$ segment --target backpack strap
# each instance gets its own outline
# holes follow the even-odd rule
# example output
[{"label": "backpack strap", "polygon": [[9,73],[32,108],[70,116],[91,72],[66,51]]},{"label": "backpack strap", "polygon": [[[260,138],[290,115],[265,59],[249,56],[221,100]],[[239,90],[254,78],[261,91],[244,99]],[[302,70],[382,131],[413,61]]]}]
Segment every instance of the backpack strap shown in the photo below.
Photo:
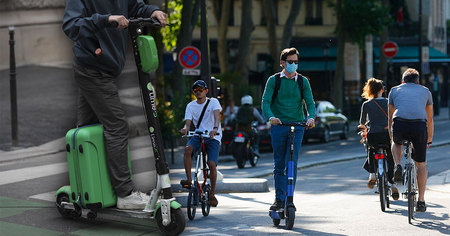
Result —
[{"label": "backpack strap", "polygon": [[206,106],[204,106],[202,111],[198,122],[196,126],[194,125],[196,129],[198,129],[200,124],[201,124],[201,122],[202,120],[207,107],[210,101],[209,97],[208,99],[207,97],[207,101],[205,105]]},{"label": "backpack strap", "polygon": [[[272,102],[274,101],[278,94],[279,88],[280,90],[281,82],[281,73],[279,72],[275,74],[275,86],[274,91],[272,97]],[[296,73],[298,74],[297,79],[297,83],[299,88],[300,94],[300,95],[302,94],[303,84],[303,75],[299,74],[301,73]]]},{"label": "backpack strap", "polygon": [[272,97],[272,104],[273,102],[277,96],[278,94],[278,90],[280,89],[281,81],[281,77],[280,79],[281,73],[279,72],[275,74],[275,86],[274,91]]}]

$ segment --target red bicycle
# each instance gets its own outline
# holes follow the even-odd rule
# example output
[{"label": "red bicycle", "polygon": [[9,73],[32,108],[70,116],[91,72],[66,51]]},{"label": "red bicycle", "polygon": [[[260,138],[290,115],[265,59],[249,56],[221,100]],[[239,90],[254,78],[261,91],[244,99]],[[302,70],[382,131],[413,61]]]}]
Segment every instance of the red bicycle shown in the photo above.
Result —
[{"label": "red bicycle", "polygon": [[[202,212],[204,216],[208,216],[210,211],[210,201],[209,196],[211,191],[211,187],[208,181],[209,173],[209,169],[207,163],[207,154],[204,141],[204,137],[209,137],[208,131],[188,131],[187,135],[182,136],[185,137],[192,137],[197,136],[200,138],[201,148],[192,156],[196,156],[196,164],[195,171],[193,174],[193,179],[194,181],[193,185],[182,186],[189,189],[189,193],[188,197],[187,208],[188,218],[191,220],[195,219],[196,209],[200,202],[202,207]],[[201,184],[199,181],[199,168],[202,172],[203,181]]]}]

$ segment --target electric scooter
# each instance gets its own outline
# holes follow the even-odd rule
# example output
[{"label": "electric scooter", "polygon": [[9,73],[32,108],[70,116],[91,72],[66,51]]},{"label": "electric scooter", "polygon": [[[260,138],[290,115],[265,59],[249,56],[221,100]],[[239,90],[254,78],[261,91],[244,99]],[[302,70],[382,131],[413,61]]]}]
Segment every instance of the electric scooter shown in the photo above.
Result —
[{"label": "electric scooter", "polygon": [[[81,217],[82,210],[89,210],[87,214],[87,219],[95,219],[98,212],[110,213],[115,215],[139,218],[149,218],[156,219],[159,229],[167,235],[177,235],[184,231],[185,225],[185,217],[181,210],[181,205],[175,199],[172,194],[171,186],[169,176],[169,168],[165,157],[162,137],[156,109],[154,88],[150,80],[149,73],[155,71],[158,66],[158,57],[155,43],[152,37],[141,35],[144,26],[160,27],[160,23],[156,19],[150,18],[136,18],[130,19],[128,29],[131,37],[136,64],[138,71],[138,76],[142,100],[152,147],[154,155],[157,175],[157,184],[156,188],[152,190],[149,201],[146,205],[144,211],[120,210],[109,206],[114,206],[116,199],[115,194],[110,194],[108,204],[103,203],[87,204],[86,202],[95,197],[92,193],[88,196],[88,192],[75,192],[77,188],[86,183],[79,179],[83,178],[70,173],[72,172],[79,171],[79,167],[71,168],[69,165],[69,172],[72,186],[63,186],[56,193],[56,203],[58,210],[64,217],[75,218]],[[88,150],[79,143],[78,147],[74,140],[73,144],[67,143],[67,152],[78,152],[84,155]],[[108,181],[103,181],[106,185],[110,184],[108,172],[104,171]],[[100,171],[105,168],[103,163],[99,163]],[[111,26],[117,28],[117,23],[113,22]],[[78,129],[77,129],[73,131],[74,138]],[[104,154],[99,154],[103,156],[99,159],[105,159]],[[101,131],[101,125],[97,125]]]},{"label": "electric scooter", "polygon": [[290,126],[290,132],[288,136],[289,142],[289,154],[287,170],[287,176],[288,180],[287,185],[287,191],[285,201],[285,206],[277,211],[269,211],[269,215],[273,220],[273,224],[277,227],[280,223],[281,219],[285,219],[286,223],[285,222],[285,227],[289,230],[293,228],[294,223],[295,219],[295,214],[296,208],[293,202],[294,186],[295,185],[294,180],[294,134],[295,126],[306,126],[306,122],[284,122],[278,125],[285,126]]}]

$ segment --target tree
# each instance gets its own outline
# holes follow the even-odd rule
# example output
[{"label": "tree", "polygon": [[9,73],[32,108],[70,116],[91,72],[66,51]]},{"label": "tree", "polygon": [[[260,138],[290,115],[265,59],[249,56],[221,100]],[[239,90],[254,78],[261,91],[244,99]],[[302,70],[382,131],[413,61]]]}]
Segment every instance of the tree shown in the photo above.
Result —
[{"label": "tree", "polygon": [[227,41],[228,23],[231,5],[231,0],[214,0],[210,2],[212,2],[213,6],[214,14],[216,18],[218,32],[217,47],[218,57],[220,69],[220,73],[224,73],[228,71],[228,62]]},{"label": "tree", "polygon": [[240,84],[248,84],[248,76],[249,72],[248,67],[248,60],[250,52],[251,42],[251,35],[254,29],[254,26],[252,18],[252,0],[244,0],[242,4],[240,36],[239,40],[238,53],[235,67],[235,71],[241,79],[240,80]]},{"label": "tree", "polygon": [[281,45],[281,49],[283,49],[289,47],[292,37],[293,27],[298,16],[301,8],[302,0],[292,0],[292,3],[290,9],[289,15],[284,26],[283,35]]},{"label": "tree", "polygon": [[[168,18],[169,24],[163,33],[165,43],[168,51],[175,50],[177,56],[184,47],[191,45],[192,41],[192,33],[198,21],[198,18],[200,6],[200,0],[174,0],[169,3],[174,12],[170,14]],[[182,75],[182,69],[177,57],[174,67],[170,84],[175,97],[184,97],[186,90],[185,76]],[[176,48],[172,48],[174,44]]]},{"label": "tree", "polygon": [[336,4],[330,3],[335,9],[337,17],[337,21],[336,31],[338,39],[338,50],[337,61],[334,85],[334,101],[337,107],[343,108],[343,98],[344,58],[345,42],[350,42],[358,44],[360,48],[364,48],[365,38],[368,35],[380,35],[386,26],[387,27],[391,20],[387,6],[382,5],[380,0],[368,1],[346,0],[337,0]]},{"label": "tree", "polygon": [[279,54],[277,46],[276,25],[277,22],[276,17],[276,3],[272,0],[263,0],[262,2],[262,6],[264,11],[264,15],[266,20],[267,29],[269,41],[269,50],[270,54],[274,61],[273,66],[273,71],[278,71],[279,69],[278,56]]}]

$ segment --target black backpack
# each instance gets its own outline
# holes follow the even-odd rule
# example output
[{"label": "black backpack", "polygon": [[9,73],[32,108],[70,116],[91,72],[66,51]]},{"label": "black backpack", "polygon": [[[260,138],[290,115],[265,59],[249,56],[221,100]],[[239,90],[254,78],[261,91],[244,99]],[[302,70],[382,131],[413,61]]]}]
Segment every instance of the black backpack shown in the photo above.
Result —
[{"label": "black backpack", "polygon": [[[275,80],[276,78],[274,91],[273,93],[272,98],[272,104],[273,102],[277,96],[281,85],[281,73],[279,72],[275,74]],[[298,75],[297,80],[298,86],[300,90],[300,94],[302,94],[303,84],[303,75],[299,74]]]},{"label": "black backpack", "polygon": [[241,124],[243,125],[250,124],[253,120],[253,107],[250,105],[246,104],[240,106],[236,115],[236,117],[235,119],[237,124]]}]

